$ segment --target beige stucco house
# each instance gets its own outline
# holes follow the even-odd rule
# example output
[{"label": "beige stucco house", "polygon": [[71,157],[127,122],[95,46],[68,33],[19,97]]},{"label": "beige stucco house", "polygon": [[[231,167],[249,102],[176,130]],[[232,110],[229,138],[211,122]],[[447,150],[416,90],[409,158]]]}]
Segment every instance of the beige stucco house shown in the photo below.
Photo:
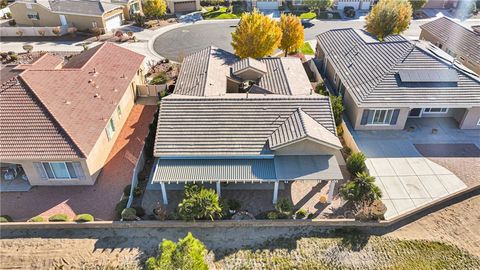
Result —
[{"label": "beige stucco house", "polygon": [[216,185],[216,191],[220,196],[223,188],[243,190],[261,189],[275,203],[278,197],[278,190],[296,181],[309,181],[313,183],[325,181],[329,184],[329,201],[333,198],[335,182],[343,178],[339,164],[344,164],[340,150],[342,146],[336,135],[336,129],[329,98],[315,94],[300,59],[289,57],[284,58],[240,59],[231,53],[214,47],[209,47],[191,54],[184,59],[173,94],[161,100],[154,151],[155,160],[154,171],[147,189],[162,189],[163,204],[168,204],[167,191],[180,188],[186,183],[211,183]]},{"label": "beige stucco house", "polygon": [[200,2],[200,0],[166,0],[167,7],[171,14],[172,13],[187,13],[201,10],[202,8]]},{"label": "beige stucco house", "polygon": [[455,119],[460,129],[480,129],[480,79],[475,73],[456,62],[447,54],[433,46],[419,42],[412,42],[399,35],[388,36],[382,43],[362,30],[346,29],[338,29],[328,31],[317,36],[316,58],[321,71],[325,75],[332,90],[343,97],[346,113],[355,130],[381,130],[404,129],[408,118],[447,117]]},{"label": "beige stucco house", "polygon": [[95,27],[100,28],[107,32],[111,31],[121,26],[124,20],[130,19],[132,15],[141,12],[141,0],[112,0],[108,1],[90,0],[81,1],[69,0],[33,0],[31,1],[23,0],[12,3],[9,7],[13,18],[19,26],[44,26],[48,27],[65,26],[72,26],[81,31],[87,31]]},{"label": "beige stucco house", "polygon": [[420,26],[421,30],[420,39],[428,41],[446,52],[464,65],[475,72],[480,76],[480,33],[477,33],[470,29],[446,17],[442,17],[424,24]]},{"label": "beige stucco house", "polygon": [[134,104],[136,85],[144,84],[143,56],[111,43],[105,43],[73,57],[67,61],[53,54],[45,54],[32,64],[20,65],[15,68],[20,73],[2,84],[0,95],[0,120],[2,124],[0,131],[0,157],[2,172],[11,168],[25,174],[32,186],[51,185],[93,185],[103,166]]}]

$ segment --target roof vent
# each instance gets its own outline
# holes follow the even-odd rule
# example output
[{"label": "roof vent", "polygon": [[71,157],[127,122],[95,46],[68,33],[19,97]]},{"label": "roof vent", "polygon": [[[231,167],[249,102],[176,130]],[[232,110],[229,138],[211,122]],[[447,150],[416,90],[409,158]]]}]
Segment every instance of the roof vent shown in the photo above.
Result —
[{"label": "roof vent", "polygon": [[118,89],[114,88],[113,89],[114,92],[118,92]]},{"label": "roof vent", "polygon": [[100,94],[96,93],[95,92],[94,98],[101,98]]},{"label": "roof vent", "polygon": [[66,100],[63,102],[67,105],[70,105],[72,103],[70,101]]}]

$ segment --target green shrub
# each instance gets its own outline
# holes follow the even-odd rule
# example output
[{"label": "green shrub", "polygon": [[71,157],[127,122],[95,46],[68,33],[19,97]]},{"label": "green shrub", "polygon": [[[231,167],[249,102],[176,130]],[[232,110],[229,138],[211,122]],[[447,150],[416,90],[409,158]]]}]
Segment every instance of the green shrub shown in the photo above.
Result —
[{"label": "green shrub", "polygon": [[359,172],[353,180],[349,181],[340,188],[340,195],[343,199],[353,203],[357,206],[370,205],[374,201],[380,199],[382,195],[380,188],[375,184],[375,178],[371,176],[366,172]]},{"label": "green shrub", "polygon": [[330,96],[330,100],[333,113],[336,125],[339,126],[343,122],[342,115],[344,110],[342,98],[341,96],[332,96],[334,95]]},{"label": "green shrub", "polygon": [[115,207],[115,212],[117,219],[121,217],[121,214],[124,209],[125,209],[128,202],[128,198],[126,198],[117,203],[117,205]]},{"label": "green shrub", "polygon": [[127,221],[132,221],[137,219],[136,210],[133,208],[125,208],[121,213],[122,220]]},{"label": "green shrub", "polygon": [[179,203],[178,208],[178,212],[181,218],[185,220],[208,219],[213,220],[216,218],[221,218],[223,210],[219,201],[218,194],[212,189],[207,189],[201,186],[194,184],[189,184],[185,186],[183,201]]},{"label": "green shrub", "polygon": [[326,88],[325,83],[323,82],[321,82],[317,84],[315,88],[316,93],[317,93],[324,96],[329,96],[330,94]]},{"label": "green shrub", "polygon": [[342,137],[344,133],[343,127],[341,126],[337,126],[336,129],[337,135],[338,137]]},{"label": "green shrub", "polygon": [[150,257],[146,262],[146,269],[151,270],[171,270],[175,269],[194,270],[208,270],[208,264],[205,258],[208,252],[205,246],[189,232],[185,238],[179,239],[178,243],[168,240],[163,240],[159,248],[159,255],[156,257]]},{"label": "green shrub", "polygon": [[[125,197],[126,195],[126,197],[130,196],[131,186],[131,184],[130,184],[126,186],[123,191]],[[141,188],[137,186],[137,187],[134,188],[134,197],[139,197],[142,193]]]},{"label": "green shrub", "polygon": [[63,222],[68,221],[68,216],[65,214],[57,214],[50,216],[48,220],[51,222]]},{"label": "green shrub", "polygon": [[6,215],[1,215],[0,218],[0,223],[13,222],[13,220],[10,216]]},{"label": "green shrub", "polygon": [[305,219],[303,218],[307,217],[308,213],[309,212],[303,209],[298,210],[295,214],[295,218],[298,219]]},{"label": "green shrub", "polygon": [[94,217],[92,215],[88,214],[80,214],[76,216],[74,220],[77,222],[89,222],[94,221]]},{"label": "green shrub", "polygon": [[145,209],[143,207],[139,206],[135,206],[133,207],[136,211],[136,215],[139,217],[143,217],[145,214]]},{"label": "green shrub", "polygon": [[359,152],[351,154],[347,159],[346,164],[348,171],[354,176],[358,175],[356,174],[362,172],[366,171],[366,166],[365,162],[366,158],[364,154],[360,152]]},{"label": "green shrub", "polygon": [[45,221],[43,217],[41,216],[36,216],[31,218],[27,221],[30,222],[43,222]]},{"label": "green shrub", "polygon": [[347,156],[350,156],[352,153],[352,151],[350,147],[346,146],[344,146],[341,151]]},{"label": "green shrub", "polygon": [[167,73],[164,71],[162,71],[150,81],[150,84],[155,85],[165,84],[168,80],[169,79]]},{"label": "green shrub", "polygon": [[280,214],[276,211],[271,211],[267,213],[267,219],[271,220],[275,220],[278,219],[279,215]]},{"label": "green shrub", "polygon": [[293,208],[293,206],[291,202],[286,198],[280,198],[277,202],[275,206],[276,209],[281,213],[283,213],[288,214],[292,212]]}]

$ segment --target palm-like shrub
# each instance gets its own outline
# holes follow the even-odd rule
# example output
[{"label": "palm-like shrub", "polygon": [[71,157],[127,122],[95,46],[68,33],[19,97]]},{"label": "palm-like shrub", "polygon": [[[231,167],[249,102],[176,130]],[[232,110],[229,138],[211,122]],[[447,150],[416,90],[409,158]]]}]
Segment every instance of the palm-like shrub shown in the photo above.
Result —
[{"label": "palm-like shrub", "polygon": [[342,198],[357,205],[365,203],[369,204],[376,200],[381,199],[382,193],[378,186],[375,183],[375,178],[371,176],[366,172],[362,172],[357,174],[353,180],[347,182],[340,190],[340,194]]},{"label": "palm-like shrub", "polygon": [[146,262],[146,268],[150,270],[174,270],[178,269],[189,270],[208,270],[208,265],[205,258],[208,251],[201,241],[197,239],[189,232],[185,238],[181,239],[176,243],[169,240],[164,240],[159,247],[159,256],[149,258]]},{"label": "palm-like shrub", "polygon": [[179,204],[178,207],[178,212],[181,218],[185,220],[209,219],[213,220],[222,216],[222,209],[221,205],[219,201],[218,194],[212,189],[207,189],[203,187],[193,184],[185,185],[184,198]]},{"label": "palm-like shrub", "polygon": [[363,172],[366,170],[366,166],[365,162],[366,158],[364,154],[360,152],[359,152],[351,154],[347,159],[346,164],[348,170],[352,175],[356,176],[358,173]]}]

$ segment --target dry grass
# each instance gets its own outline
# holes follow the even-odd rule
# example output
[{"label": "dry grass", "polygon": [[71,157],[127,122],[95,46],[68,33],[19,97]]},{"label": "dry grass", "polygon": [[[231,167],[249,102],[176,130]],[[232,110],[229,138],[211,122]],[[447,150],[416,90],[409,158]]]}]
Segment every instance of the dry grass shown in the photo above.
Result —
[{"label": "dry grass", "polygon": [[295,240],[278,240],[268,243],[264,247],[254,250],[240,250],[226,256],[216,262],[217,269],[354,269],[480,269],[480,259],[463,251],[456,247],[443,243],[419,240],[400,240],[387,237],[351,235],[343,237],[324,238],[318,237],[306,237]]}]

